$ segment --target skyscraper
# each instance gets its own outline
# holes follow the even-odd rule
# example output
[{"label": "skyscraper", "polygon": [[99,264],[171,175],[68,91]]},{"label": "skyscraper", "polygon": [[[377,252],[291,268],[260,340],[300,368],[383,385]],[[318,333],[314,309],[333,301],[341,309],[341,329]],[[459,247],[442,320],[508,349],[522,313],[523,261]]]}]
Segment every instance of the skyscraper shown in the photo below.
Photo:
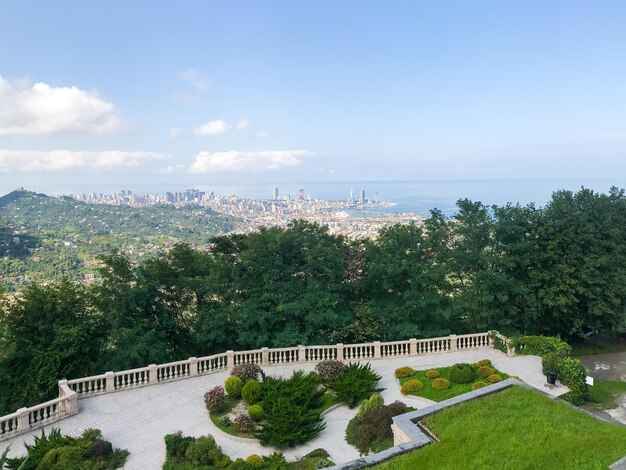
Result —
[{"label": "skyscraper", "polygon": [[351,188],[350,193],[349,202],[352,203],[354,202],[354,199],[353,188]]},{"label": "skyscraper", "polygon": [[360,193],[359,203],[364,204],[366,201],[365,195],[365,191],[363,188]]},{"label": "skyscraper", "polygon": [[275,186],[274,189],[273,194],[273,198],[274,200],[278,200],[279,196],[279,190],[278,186]]},{"label": "skyscraper", "polygon": [[304,201],[304,189],[300,188],[298,194],[298,200],[300,201]]}]

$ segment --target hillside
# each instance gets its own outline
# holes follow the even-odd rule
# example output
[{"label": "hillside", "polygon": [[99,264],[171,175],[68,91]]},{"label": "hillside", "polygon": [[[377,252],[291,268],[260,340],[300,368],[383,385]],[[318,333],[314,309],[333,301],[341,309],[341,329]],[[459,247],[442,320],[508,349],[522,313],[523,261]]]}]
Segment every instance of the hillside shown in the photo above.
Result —
[{"label": "hillside", "polygon": [[83,279],[93,273],[93,262],[96,255],[118,249],[136,260],[166,250],[178,242],[185,242],[199,246],[206,245],[213,236],[232,231],[238,220],[201,207],[190,207],[178,208],[168,205],[137,208],[101,204],[91,205],[66,197],[52,197],[20,189],[0,197],[0,284],[10,290],[23,282],[55,280],[65,277],[72,279]]}]

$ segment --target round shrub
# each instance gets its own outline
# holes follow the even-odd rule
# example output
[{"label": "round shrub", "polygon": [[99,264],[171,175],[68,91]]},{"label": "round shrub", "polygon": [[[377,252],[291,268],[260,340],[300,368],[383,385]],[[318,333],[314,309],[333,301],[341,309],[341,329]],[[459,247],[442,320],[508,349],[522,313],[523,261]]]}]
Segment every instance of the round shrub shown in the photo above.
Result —
[{"label": "round shrub", "polygon": [[489,376],[488,375],[487,380],[491,383],[495,383],[500,382],[503,380],[501,376],[498,374],[493,374]]},{"label": "round shrub", "polygon": [[256,454],[252,454],[246,458],[246,462],[251,466],[254,468],[262,467],[261,466],[263,462],[263,458],[260,456]]},{"label": "round shrub", "polygon": [[253,379],[247,382],[243,387],[241,393],[242,398],[246,403],[250,405],[258,402],[260,398],[261,390],[261,384],[257,381]]},{"label": "round shrub", "polygon": [[411,379],[404,383],[401,387],[401,393],[404,395],[415,393],[423,389],[423,385],[422,382],[416,379]]},{"label": "round shrub", "polygon": [[439,371],[435,369],[432,369],[425,372],[425,376],[432,379],[438,378],[440,375]]},{"label": "round shrub", "polygon": [[492,363],[490,359],[483,359],[479,361],[479,364],[482,366],[491,366]]},{"label": "round shrub", "polygon": [[262,419],[264,412],[262,406],[257,404],[253,404],[255,405],[251,405],[248,409],[248,413],[250,416],[254,421],[258,421]]},{"label": "round shrub", "polygon": [[357,416],[361,417],[368,411],[374,409],[381,409],[384,405],[384,399],[380,394],[376,392],[371,395],[368,399],[362,401],[358,411]]},{"label": "round shrub", "polygon": [[486,366],[482,366],[477,370],[477,374],[481,377],[486,378],[495,373],[495,370],[491,367]]},{"label": "round shrub", "polygon": [[327,360],[318,363],[315,367],[315,370],[319,376],[322,383],[327,384],[339,379],[343,377],[347,371],[347,365],[340,361],[332,360]]},{"label": "round shrub", "polygon": [[474,383],[471,388],[473,390],[471,391],[477,390],[486,386],[489,385],[488,383],[483,381],[481,381]]},{"label": "round shrub", "polygon": [[113,452],[113,448],[111,442],[98,438],[92,442],[91,447],[89,453],[92,457],[101,457],[109,455]]},{"label": "round shrub", "polygon": [[432,383],[432,388],[436,390],[445,390],[449,388],[450,388],[450,381],[444,378],[439,377],[439,378],[434,379]]},{"label": "round shrub", "polygon": [[398,379],[409,377],[415,373],[415,371],[413,368],[406,366],[399,368],[395,370],[395,377]]},{"label": "round shrub", "polygon": [[204,401],[206,407],[209,412],[218,412],[222,410],[226,402],[226,395],[224,387],[220,386],[216,386],[208,391],[204,395]]},{"label": "round shrub", "polygon": [[449,380],[454,383],[461,384],[469,383],[473,381],[475,376],[475,372],[473,366],[470,364],[462,363],[458,363],[450,367],[449,372]]},{"label": "round shrub", "polygon": [[244,384],[240,378],[236,376],[231,376],[226,379],[224,386],[226,391],[230,397],[235,398],[241,398],[242,389]]},{"label": "round shrub", "polygon": [[233,423],[237,431],[241,433],[249,433],[253,429],[255,425],[254,421],[251,416],[246,413],[241,413],[234,418]]},{"label": "round shrub", "polygon": [[185,453],[186,459],[190,461],[191,464],[198,466],[211,465],[220,458],[223,454],[220,447],[216,445],[215,439],[211,436],[204,436],[197,439],[189,445]]},{"label": "round shrub", "polygon": [[234,366],[230,374],[231,376],[235,376],[240,378],[244,384],[251,380],[258,380],[264,378],[264,373],[260,367],[256,364],[250,363],[242,363]]}]

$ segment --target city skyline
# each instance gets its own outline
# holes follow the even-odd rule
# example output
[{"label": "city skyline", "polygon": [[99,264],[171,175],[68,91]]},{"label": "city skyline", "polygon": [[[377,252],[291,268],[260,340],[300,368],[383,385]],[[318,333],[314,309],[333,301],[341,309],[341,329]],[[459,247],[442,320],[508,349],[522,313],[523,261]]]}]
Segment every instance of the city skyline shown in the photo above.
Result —
[{"label": "city skyline", "polygon": [[143,182],[184,187],[218,184],[273,184],[277,181],[371,181],[626,176],[626,119],[621,110],[626,107],[626,56],[621,47],[626,41],[626,5],[614,3],[588,5],[557,2],[513,6],[486,2],[453,5],[400,2],[390,5],[354,2],[299,4],[281,1],[241,4],[229,2],[189,2],[182,5],[139,3],[124,4],[48,3],[28,1],[3,5],[0,25],[0,178],[15,186],[94,184],[105,180],[123,187]]}]

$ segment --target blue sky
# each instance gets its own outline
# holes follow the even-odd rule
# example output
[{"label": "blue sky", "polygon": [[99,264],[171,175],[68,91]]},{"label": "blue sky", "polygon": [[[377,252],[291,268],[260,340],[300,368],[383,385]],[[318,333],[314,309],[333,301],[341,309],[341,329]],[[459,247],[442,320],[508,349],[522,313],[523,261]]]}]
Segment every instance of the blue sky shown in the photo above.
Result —
[{"label": "blue sky", "polygon": [[34,189],[106,182],[129,186],[150,180],[166,189],[182,185],[222,183],[235,184],[293,181],[332,181],[626,176],[626,2],[494,2],[232,1],[219,2],[111,1],[34,1],[2,2],[0,12],[0,192],[22,185]]}]

